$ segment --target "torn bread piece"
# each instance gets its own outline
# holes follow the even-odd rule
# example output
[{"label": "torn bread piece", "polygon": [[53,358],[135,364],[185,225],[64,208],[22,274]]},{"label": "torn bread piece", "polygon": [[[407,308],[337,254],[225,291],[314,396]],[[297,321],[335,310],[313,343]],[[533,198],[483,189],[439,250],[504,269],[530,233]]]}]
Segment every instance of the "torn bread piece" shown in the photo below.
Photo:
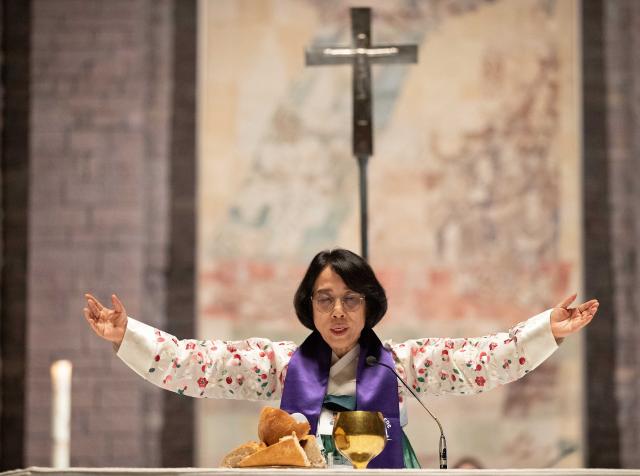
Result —
[{"label": "torn bread piece", "polygon": [[234,449],[229,453],[225,456],[220,464],[221,467],[228,467],[230,468],[237,467],[239,462],[248,456],[249,456],[266,447],[266,445],[262,442],[251,441]]},{"label": "torn bread piece", "polygon": [[312,467],[317,468],[323,468],[327,467],[326,462],[322,454],[316,438],[316,436],[308,435],[298,440],[308,458]]},{"label": "torn bread piece", "polygon": [[310,467],[311,464],[305,452],[301,446],[295,432],[289,436],[285,436],[281,440],[242,459],[237,465],[237,467],[286,466]]}]

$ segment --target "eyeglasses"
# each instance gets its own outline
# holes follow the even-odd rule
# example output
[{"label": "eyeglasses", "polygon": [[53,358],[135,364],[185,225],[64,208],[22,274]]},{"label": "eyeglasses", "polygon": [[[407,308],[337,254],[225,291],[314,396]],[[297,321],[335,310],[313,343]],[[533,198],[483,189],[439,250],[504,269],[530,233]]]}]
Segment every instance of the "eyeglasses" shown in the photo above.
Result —
[{"label": "eyeglasses", "polygon": [[[355,293],[349,293],[339,298],[341,302],[342,309],[348,312],[353,312],[358,310],[366,297]],[[312,296],[311,299],[317,310],[323,313],[328,313],[334,310],[337,299],[331,296],[322,294],[316,296]]]}]

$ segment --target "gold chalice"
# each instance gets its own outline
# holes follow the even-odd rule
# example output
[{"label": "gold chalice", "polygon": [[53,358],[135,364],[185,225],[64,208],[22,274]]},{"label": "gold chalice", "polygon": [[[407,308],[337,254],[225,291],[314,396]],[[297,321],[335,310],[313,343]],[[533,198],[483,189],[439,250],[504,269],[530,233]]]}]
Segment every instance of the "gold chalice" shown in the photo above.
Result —
[{"label": "gold chalice", "polygon": [[357,469],[366,469],[369,462],[383,451],[386,443],[386,432],[382,413],[367,411],[349,411],[337,413],[333,430],[333,437],[336,447],[353,465]]}]

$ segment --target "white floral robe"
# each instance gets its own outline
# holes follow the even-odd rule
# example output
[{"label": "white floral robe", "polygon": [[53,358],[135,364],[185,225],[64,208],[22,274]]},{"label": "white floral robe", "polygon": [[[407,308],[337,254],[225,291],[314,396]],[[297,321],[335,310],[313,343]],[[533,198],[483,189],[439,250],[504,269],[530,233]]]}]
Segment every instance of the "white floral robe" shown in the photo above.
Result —
[{"label": "white floral robe", "polygon": [[[143,378],[162,388],[193,397],[224,398],[254,400],[277,400],[281,397],[289,361],[297,346],[293,341],[275,342],[262,338],[252,338],[236,341],[179,339],[129,317],[125,335],[117,353],[118,357]],[[478,393],[518,379],[539,365],[558,348],[550,326],[550,309],[515,326],[507,332],[493,334],[477,338],[429,338],[410,340],[400,343],[385,341],[384,346],[391,351],[399,374],[419,393],[433,395]],[[398,385],[402,425],[406,424],[406,412],[403,386]],[[329,381],[329,389],[341,383]]]}]

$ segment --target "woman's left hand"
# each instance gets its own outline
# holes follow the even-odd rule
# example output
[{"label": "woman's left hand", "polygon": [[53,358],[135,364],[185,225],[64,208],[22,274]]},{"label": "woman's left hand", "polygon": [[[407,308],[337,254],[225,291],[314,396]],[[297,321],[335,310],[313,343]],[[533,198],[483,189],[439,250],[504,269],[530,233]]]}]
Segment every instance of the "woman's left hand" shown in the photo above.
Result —
[{"label": "woman's left hand", "polygon": [[568,307],[575,299],[578,294],[574,294],[566,298],[553,308],[550,319],[553,336],[559,341],[585,327],[592,319],[596,313],[599,305],[598,301],[594,299],[578,305],[575,307]]}]

